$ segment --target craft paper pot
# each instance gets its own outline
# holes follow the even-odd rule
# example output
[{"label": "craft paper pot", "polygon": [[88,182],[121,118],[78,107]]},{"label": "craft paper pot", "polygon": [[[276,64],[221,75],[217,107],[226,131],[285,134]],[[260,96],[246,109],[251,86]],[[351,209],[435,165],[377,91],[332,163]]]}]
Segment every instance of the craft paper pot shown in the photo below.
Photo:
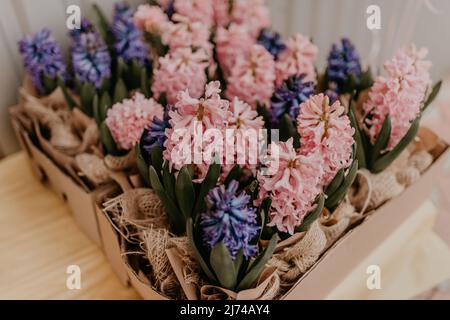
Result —
[{"label": "craft paper pot", "polygon": [[323,254],[322,256],[283,297],[282,299],[293,300],[324,299],[361,263],[386,239],[407,220],[411,213],[417,210],[430,195],[439,178],[446,160],[449,156],[450,151],[448,148],[416,182],[410,186],[400,195],[390,200],[380,207],[369,214],[360,224],[349,231]]},{"label": "craft paper pot", "polygon": [[96,211],[103,245],[103,249],[107,258],[113,269],[120,281],[123,285],[128,287],[130,283],[128,274],[126,269],[125,264],[122,258],[121,251],[120,239],[118,234],[112,225],[110,220],[102,210],[99,205],[96,205]]},{"label": "craft paper pot", "polygon": [[137,291],[144,300],[168,300],[168,298],[162,295],[153,289],[149,283],[145,282],[140,278],[136,272],[130,265],[127,258],[125,256],[122,260],[123,265],[128,275],[131,286]]},{"label": "craft paper pot", "polygon": [[29,158],[33,171],[39,180],[44,184],[50,187],[57,195],[62,200],[68,204],[80,229],[93,241],[101,248],[102,245],[95,207],[97,196],[112,186],[106,185],[98,188],[92,191],[87,191],[79,185],[68,175],[64,172],[42,151],[35,145],[31,139],[30,134],[26,131],[18,120],[12,117],[12,123],[18,139]]}]

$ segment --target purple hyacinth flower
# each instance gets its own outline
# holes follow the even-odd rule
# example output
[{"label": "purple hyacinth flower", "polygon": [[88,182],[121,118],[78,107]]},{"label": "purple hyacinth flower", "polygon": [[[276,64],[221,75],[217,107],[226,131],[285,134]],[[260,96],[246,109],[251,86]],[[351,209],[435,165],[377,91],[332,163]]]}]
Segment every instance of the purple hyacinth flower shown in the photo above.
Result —
[{"label": "purple hyacinth flower", "polygon": [[200,221],[200,226],[202,229],[202,241],[210,251],[217,243],[222,242],[227,248],[234,261],[241,248],[245,257],[249,259],[257,254],[258,248],[256,244],[251,244],[251,241],[258,235],[260,228],[257,223],[256,216],[256,209],[250,205],[250,196],[244,192],[237,194],[239,183],[234,180],[227,186],[221,185],[212,189],[206,198],[208,209],[206,213],[201,214]]},{"label": "purple hyacinth flower", "polygon": [[343,93],[345,84],[351,75],[357,81],[359,81],[361,74],[361,67],[359,54],[352,43],[347,39],[345,38],[341,40],[341,46],[334,44],[333,45],[328,58],[327,77],[329,82],[336,84],[336,91],[338,94]]},{"label": "purple hyacinth flower", "polygon": [[74,73],[77,79],[83,83],[88,82],[92,84],[99,89],[105,80],[111,77],[111,57],[106,44],[100,35],[92,29],[87,31],[86,33],[80,33],[73,37],[72,50],[72,61]]},{"label": "purple hyacinth flower", "polygon": [[258,44],[262,45],[268,51],[271,53],[275,60],[277,60],[280,53],[286,49],[286,46],[283,41],[281,35],[276,32],[272,30],[267,29],[263,29],[260,34],[258,38]]},{"label": "purple hyacinth flower", "polygon": [[88,19],[83,17],[81,20],[80,27],[79,29],[75,29],[70,31],[69,34],[73,42],[77,41],[83,33],[84,34],[92,32],[95,32],[95,29],[93,25]]},{"label": "purple hyacinth flower", "polygon": [[158,117],[154,117],[154,118],[148,129],[144,131],[142,142],[142,148],[148,158],[152,157],[151,156],[151,152],[154,147],[158,146],[162,148],[167,137],[166,138],[165,130],[172,127],[169,122],[170,118],[167,111],[171,110],[171,107],[167,107],[165,110],[163,119],[159,119]]},{"label": "purple hyacinth flower", "polygon": [[277,125],[285,113],[289,114],[288,115],[294,122],[297,118],[300,110],[300,104],[306,101],[311,96],[314,94],[314,82],[304,81],[305,75],[298,76],[292,76],[282,83],[281,86],[276,89],[271,100],[271,104],[272,122]]},{"label": "purple hyacinth flower", "polygon": [[142,65],[148,64],[149,60],[149,47],[143,40],[143,32],[135,26],[133,19],[134,11],[125,3],[117,3],[115,6],[115,11],[113,19],[112,28],[113,33],[116,40],[114,46],[115,51],[119,57],[122,57],[126,62],[130,62],[134,60],[138,61]]},{"label": "purple hyacinth flower", "polygon": [[171,0],[168,4],[165,10],[164,11],[169,18],[170,19],[172,19],[172,17],[175,12],[175,0]]},{"label": "purple hyacinth flower", "polygon": [[47,94],[43,79],[45,77],[52,79],[60,77],[66,80],[67,76],[67,69],[62,56],[61,50],[48,29],[44,29],[32,36],[26,36],[18,42],[20,52],[23,58],[25,70],[30,74],[34,86],[36,87],[40,94]]}]

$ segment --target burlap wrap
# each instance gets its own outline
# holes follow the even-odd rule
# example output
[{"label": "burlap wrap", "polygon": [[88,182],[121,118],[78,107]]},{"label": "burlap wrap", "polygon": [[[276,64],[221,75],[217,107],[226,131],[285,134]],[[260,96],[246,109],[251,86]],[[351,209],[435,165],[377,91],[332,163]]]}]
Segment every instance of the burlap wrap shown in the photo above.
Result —
[{"label": "burlap wrap", "polygon": [[[362,209],[367,198],[370,197],[370,200],[367,209],[372,210],[377,208],[387,201],[400,195],[406,188],[420,179],[420,175],[433,163],[433,157],[427,150],[413,150],[411,151],[406,150],[390,166],[380,173],[374,174],[365,169],[361,169],[354,185],[349,192],[349,197],[351,202],[358,211]],[[369,196],[369,189],[371,189],[371,193]]]},{"label": "burlap wrap", "polygon": [[302,274],[306,272],[318,259],[327,246],[327,238],[318,221],[315,221],[310,227],[308,231],[303,234],[297,242],[287,247],[283,247],[281,251],[277,251],[269,261],[269,265],[277,268],[281,281],[281,287],[286,288],[290,287],[295,284]]},{"label": "burlap wrap", "polygon": [[[60,156],[60,153],[71,158],[68,173],[88,191],[91,187],[83,182],[80,177],[85,178],[93,188],[115,180],[121,187],[123,191],[141,185],[130,180],[129,172],[136,167],[134,150],[123,156],[115,156],[109,155],[103,157],[100,146],[100,133],[96,122],[77,108],[70,110],[66,103],[61,89],[59,88],[49,95],[45,97],[38,98],[28,79],[21,90],[21,94],[23,101],[23,112],[16,112],[17,117],[25,115],[32,121],[49,130],[50,134],[49,142],[46,146],[46,153],[61,167],[67,169],[67,157]],[[35,129],[26,122],[22,121],[30,131]]]},{"label": "burlap wrap", "polygon": [[320,225],[325,235],[326,240],[326,244],[325,249],[328,249],[334,242],[340,238],[349,227],[359,220],[363,218],[363,213],[358,213],[348,200],[344,200],[334,211],[331,215],[328,210],[324,209],[319,219]]},{"label": "burlap wrap", "polygon": [[163,229],[168,229],[168,224],[167,217],[165,213],[164,208],[161,202],[154,192],[150,189],[133,189],[124,192],[119,196],[104,203],[103,205],[105,214],[111,221],[113,226],[127,242],[138,244],[142,243],[141,236],[141,232],[150,228]]},{"label": "burlap wrap", "polygon": [[272,300],[278,296],[280,287],[280,278],[275,268],[268,268],[263,271],[254,288],[242,291],[238,293],[217,286],[209,285],[203,285],[200,290],[200,299],[203,300]]},{"label": "burlap wrap", "polygon": [[143,242],[143,248],[152,270],[151,278],[152,286],[165,295],[172,298],[181,298],[181,294],[183,291],[171,265],[166,253],[166,250],[173,246],[172,238],[166,229],[158,229],[152,227],[142,232]]}]

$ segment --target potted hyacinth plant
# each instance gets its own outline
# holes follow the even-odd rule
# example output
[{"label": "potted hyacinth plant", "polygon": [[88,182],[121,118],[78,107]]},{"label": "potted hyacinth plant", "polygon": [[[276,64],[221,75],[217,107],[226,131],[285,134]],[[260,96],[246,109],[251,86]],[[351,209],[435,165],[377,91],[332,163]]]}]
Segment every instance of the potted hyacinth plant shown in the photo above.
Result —
[{"label": "potted hyacinth plant", "polygon": [[418,132],[421,118],[426,109],[432,102],[440,91],[441,82],[436,83],[431,89],[431,81],[429,73],[431,62],[424,60],[428,51],[423,48],[418,50],[413,44],[398,51],[392,60],[388,61],[384,64],[385,75],[378,77],[368,93],[368,99],[362,103],[362,110],[356,110],[354,102],[350,107],[350,114],[352,125],[355,129],[358,148],[357,157],[362,168],[366,168],[374,173],[378,173],[386,169],[407,147],[413,140]]},{"label": "potted hyacinth plant", "polygon": [[[72,64],[74,73],[73,90],[80,98],[79,102],[74,99],[66,86],[62,86],[66,99],[71,107],[77,106],[89,116],[95,119],[100,129],[102,143],[107,154],[119,156],[130,150],[129,146],[125,143],[118,142],[117,134],[115,138],[108,123],[116,129],[120,131],[114,124],[114,120],[107,121],[108,110],[125,99],[130,98],[135,91],[139,91],[142,96],[131,99],[140,105],[145,105],[144,98],[149,98],[151,94],[149,88],[151,73],[151,64],[148,45],[142,41],[142,33],[134,24],[133,16],[134,10],[124,2],[115,4],[113,19],[111,25],[97,5],[93,7],[97,15],[98,29],[87,19],[82,19],[81,28],[71,32],[70,37],[72,42],[71,49]],[[124,104],[130,105],[130,100]]]},{"label": "potted hyacinth plant", "polygon": [[31,81],[39,96],[45,96],[50,94],[58,87],[58,83],[64,82],[68,80],[68,76],[67,67],[64,61],[60,47],[58,45],[48,29],[44,29],[31,36],[25,36],[19,43],[19,51],[22,56],[25,70],[30,77]]}]

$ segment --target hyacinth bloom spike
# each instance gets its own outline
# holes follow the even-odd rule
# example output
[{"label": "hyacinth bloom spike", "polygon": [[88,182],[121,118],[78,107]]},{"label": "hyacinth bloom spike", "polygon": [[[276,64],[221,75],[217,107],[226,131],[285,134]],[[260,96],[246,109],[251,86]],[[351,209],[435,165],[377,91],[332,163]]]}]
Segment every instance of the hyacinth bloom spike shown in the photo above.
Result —
[{"label": "hyacinth bloom spike", "polygon": [[284,114],[288,114],[292,121],[296,121],[300,110],[301,103],[305,102],[308,98],[314,94],[314,82],[304,81],[305,75],[301,75],[299,76],[292,76],[282,83],[282,85],[277,88],[271,100],[271,108],[272,120],[276,125],[280,121]]},{"label": "hyacinth bloom spike", "polygon": [[66,70],[66,66],[63,59],[60,47],[59,47],[48,29],[44,29],[32,36],[25,36],[19,43],[19,50],[23,58],[25,69],[31,77],[33,84],[40,94],[49,94],[57,86],[57,78],[60,77],[65,80],[67,76]]},{"label": "hyacinth bloom spike", "polygon": [[115,11],[112,25],[112,29],[115,39],[114,47],[116,54],[124,59],[128,63],[134,60],[138,61],[142,65],[148,64],[149,54],[149,47],[143,42],[142,37],[143,36],[142,31],[135,26],[133,19],[134,11],[125,3],[117,3],[115,6]]},{"label": "hyacinth bloom spike", "polygon": [[93,85],[98,89],[101,87],[105,80],[109,79],[111,76],[111,57],[107,46],[101,36],[91,28],[87,28],[87,32],[77,34],[72,37],[73,40],[71,50],[73,68],[76,79],[82,83],[89,83]]},{"label": "hyacinth bloom spike", "polygon": [[318,152],[323,161],[324,175],[322,185],[326,187],[331,181],[339,170],[346,168],[352,163],[352,154],[354,141],[353,136],[355,131],[351,126],[349,117],[345,114],[345,109],[338,100],[331,104],[328,96],[320,94],[312,97],[300,106],[300,112],[297,121],[297,126],[298,132],[301,138],[301,153],[306,154]]},{"label": "hyacinth bloom spike", "polygon": [[226,95],[231,101],[235,96],[244,101],[252,106],[255,109],[258,103],[269,105],[271,97],[273,93],[275,84],[275,63],[271,54],[260,45],[256,44],[251,47],[251,48],[247,56],[242,59],[240,59],[232,69],[231,74],[228,78],[228,85]]},{"label": "hyacinth bloom spike", "polygon": [[152,149],[157,146],[162,148],[167,138],[165,133],[166,129],[172,128],[169,122],[170,118],[168,112],[173,108],[169,106],[165,109],[163,118],[154,117],[153,120],[149,126],[144,132],[142,142],[143,142],[142,146],[143,150],[145,150],[147,157],[150,157]]},{"label": "hyacinth bloom spike", "polygon": [[387,150],[393,149],[399,142],[409,129],[412,121],[419,116],[426,92],[431,83],[429,71],[431,64],[429,61],[424,60],[427,54],[427,49],[422,49],[418,50],[413,46],[409,46],[398,51],[392,60],[386,62],[384,68],[386,72],[386,76],[381,76],[377,78],[369,93],[369,99],[364,103],[363,108],[367,115],[364,126],[371,142],[374,143],[381,131],[386,116],[389,115],[391,122],[391,133],[388,145]]},{"label": "hyacinth bloom spike", "polygon": [[256,255],[258,249],[256,245],[250,242],[258,235],[260,228],[256,221],[256,208],[250,206],[250,196],[242,192],[238,194],[237,190],[239,186],[238,182],[234,180],[227,187],[222,185],[211,190],[206,199],[208,207],[207,212],[201,215],[200,226],[203,232],[203,240],[206,247],[212,249],[217,243],[221,242],[226,246],[230,253],[233,260],[235,260],[238,253],[242,248],[245,257],[248,259]]},{"label": "hyacinth bloom spike", "polygon": [[271,53],[275,60],[277,60],[280,53],[284,51],[286,47],[280,34],[272,30],[268,29],[263,29],[265,30],[262,30],[258,38],[258,44],[262,45],[265,49]]},{"label": "hyacinth bloom spike", "polygon": [[346,88],[349,81],[356,81],[355,85],[360,81],[361,75],[361,67],[359,54],[352,43],[347,39],[345,38],[341,40],[341,46],[334,44],[333,45],[328,57],[327,78],[329,83],[334,86],[333,90],[339,94],[344,93],[350,88]]},{"label": "hyacinth bloom spike", "polygon": [[273,157],[278,157],[279,161],[271,160],[267,164],[269,175],[259,175],[258,179],[260,186],[259,199],[255,202],[259,203],[260,199],[268,197],[272,200],[269,216],[270,220],[268,226],[273,226],[280,232],[293,234],[297,228],[301,226],[304,219],[315,207],[315,201],[317,197],[322,191],[322,187],[321,183],[324,171],[320,155],[316,152],[305,155],[300,154],[293,146],[293,140],[291,137],[288,141],[272,144],[269,148],[271,155],[270,160]]},{"label": "hyacinth bloom spike", "polygon": [[294,75],[306,74],[305,80],[316,83],[316,74],[314,66],[318,52],[318,48],[313,44],[309,38],[301,34],[296,34],[288,39],[286,42],[286,49],[280,53],[276,62],[276,82],[277,86],[281,85],[283,81]]},{"label": "hyacinth bloom spike", "polygon": [[108,110],[105,122],[108,127],[117,146],[122,150],[131,150],[139,141],[145,128],[148,128],[155,117],[162,119],[164,111],[162,106],[152,99],[146,99],[144,95],[138,93],[131,99],[126,99],[121,102],[114,105]]}]

